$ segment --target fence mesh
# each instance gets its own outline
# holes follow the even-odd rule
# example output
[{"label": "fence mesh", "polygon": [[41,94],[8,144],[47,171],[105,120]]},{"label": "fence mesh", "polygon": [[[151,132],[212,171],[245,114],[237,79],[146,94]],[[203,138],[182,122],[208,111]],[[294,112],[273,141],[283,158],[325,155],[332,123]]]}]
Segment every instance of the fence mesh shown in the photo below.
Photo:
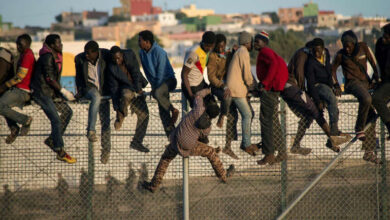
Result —
[{"label": "fence mesh", "polygon": [[[149,153],[139,152],[129,147],[135,133],[137,118],[136,114],[129,113],[119,131],[115,130],[113,126],[116,116],[110,100],[109,107],[110,129],[101,129],[102,125],[98,117],[97,126],[98,141],[90,145],[85,135],[88,118],[88,103],[70,103],[73,115],[64,135],[65,148],[68,153],[77,158],[77,163],[72,165],[65,164],[56,160],[55,155],[44,143],[51,131],[50,122],[37,104],[27,105],[22,112],[34,117],[29,135],[19,137],[11,144],[4,143],[9,131],[4,119],[0,118],[0,169],[1,198],[0,219],[104,219],[181,219],[183,215],[182,158],[178,156],[170,164],[161,186],[159,190],[153,194],[142,190],[140,183],[151,178],[168,141],[163,128],[155,99],[146,97],[149,118],[144,145],[150,149]],[[241,129],[241,117],[239,113],[237,124],[225,122],[223,128],[218,128],[213,120],[212,132],[209,137],[209,146],[224,148],[227,140],[232,140],[231,148],[240,159],[234,159],[223,152],[218,153],[226,169],[231,163],[235,165],[236,171],[226,185],[217,180],[208,159],[200,157],[189,157],[189,183],[190,219],[275,219],[327,165],[338,154],[325,147],[326,137],[319,126],[315,122],[308,128],[300,146],[312,148],[312,152],[307,157],[290,153],[292,142],[297,132],[299,118],[281,101],[277,115],[281,125],[283,139],[274,140],[278,150],[287,152],[288,160],[271,166],[260,166],[255,162],[263,156],[251,157],[239,148],[242,136]],[[288,214],[286,219],[388,219],[389,215],[388,168],[389,149],[385,147],[385,130],[378,120],[375,130],[377,139],[367,140],[368,144],[385,163],[379,166],[362,160],[364,150],[360,141],[354,143],[336,164],[320,181]],[[339,128],[345,133],[353,133],[358,104],[352,96],[343,96],[339,103],[340,115]],[[251,103],[255,114],[252,123],[252,143],[260,143],[259,98],[252,98]],[[100,162],[102,142],[111,145],[109,162],[105,165]],[[181,92],[171,93],[171,100],[176,108],[182,111]],[[236,141],[234,133],[227,125],[236,125],[238,134]]]}]

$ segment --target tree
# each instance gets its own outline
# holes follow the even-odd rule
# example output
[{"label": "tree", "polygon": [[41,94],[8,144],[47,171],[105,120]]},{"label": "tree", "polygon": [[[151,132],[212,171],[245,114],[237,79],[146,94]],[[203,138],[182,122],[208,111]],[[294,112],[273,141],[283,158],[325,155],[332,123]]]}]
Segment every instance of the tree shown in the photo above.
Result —
[{"label": "tree", "polygon": [[188,17],[187,16],[185,13],[181,12],[177,12],[175,15],[175,17],[177,20],[181,20]]},{"label": "tree", "polygon": [[129,21],[129,18],[127,18],[123,16],[113,15],[114,16],[110,16],[108,19],[108,22],[116,22],[125,21]]}]

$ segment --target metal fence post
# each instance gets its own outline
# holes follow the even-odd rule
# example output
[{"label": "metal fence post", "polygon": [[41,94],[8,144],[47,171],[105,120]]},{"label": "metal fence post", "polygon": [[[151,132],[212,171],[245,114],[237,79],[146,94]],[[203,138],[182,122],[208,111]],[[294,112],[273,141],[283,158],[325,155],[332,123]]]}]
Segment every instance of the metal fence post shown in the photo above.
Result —
[{"label": "metal fence post", "polygon": [[[287,160],[284,160],[281,164],[281,209],[282,213],[285,209],[287,204],[287,183],[288,177],[287,164]],[[281,117],[281,121],[282,137],[286,137],[287,132],[286,121],[286,104],[283,99],[281,99],[280,106]],[[287,152],[286,138],[283,138],[283,144],[282,142],[285,151]]]},{"label": "metal fence post", "polygon": [[93,219],[93,206],[92,201],[94,190],[94,160],[93,143],[89,141],[88,144],[88,183],[87,202],[87,219],[89,220]]},{"label": "metal fence post", "polygon": [[[182,159],[183,163],[183,219],[185,220],[189,220],[189,175],[189,159],[190,158],[186,157]],[[187,101],[182,92],[182,118],[184,117],[187,112]]]},{"label": "metal fence post", "polygon": [[388,209],[387,198],[388,194],[387,189],[387,177],[386,179],[387,173],[386,157],[385,140],[385,128],[383,123],[381,120],[380,125],[380,133],[381,153],[381,157],[382,165],[380,169],[381,180],[380,187],[380,193],[379,191],[380,197],[380,212],[381,218],[379,219],[387,219],[389,218],[388,213]]}]

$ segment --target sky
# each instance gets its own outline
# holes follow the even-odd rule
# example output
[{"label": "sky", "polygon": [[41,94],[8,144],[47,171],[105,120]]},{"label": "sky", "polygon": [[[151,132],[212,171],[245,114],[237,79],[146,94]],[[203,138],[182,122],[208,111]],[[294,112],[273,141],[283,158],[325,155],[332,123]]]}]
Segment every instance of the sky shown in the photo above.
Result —
[{"label": "sky", "polygon": [[[0,0],[0,12],[4,22],[11,22],[16,26],[23,27],[27,25],[32,26],[36,26],[49,27],[51,23],[55,22],[55,16],[61,13],[61,11],[72,11],[77,12],[85,10],[91,10],[95,9],[100,11],[107,11],[112,15],[112,8],[120,6],[120,0]],[[203,8],[214,9],[216,13],[259,13],[267,11],[276,11],[280,7],[300,7],[305,3],[309,2],[309,0],[154,0],[153,5],[161,7],[164,9],[178,9],[189,4],[196,4],[197,8]],[[313,2],[318,3],[320,10],[334,10],[337,14],[341,14],[349,16],[362,14],[361,15],[370,17],[375,16],[390,16],[390,0],[313,0]]]}]

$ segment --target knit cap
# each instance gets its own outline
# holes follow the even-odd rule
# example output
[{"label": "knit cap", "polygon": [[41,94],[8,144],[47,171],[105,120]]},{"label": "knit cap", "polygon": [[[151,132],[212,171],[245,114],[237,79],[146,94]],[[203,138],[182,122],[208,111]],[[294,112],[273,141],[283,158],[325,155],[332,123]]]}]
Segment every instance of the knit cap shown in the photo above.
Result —
[{"label": "knit cap", "polygon": [[248,32],[244,31],[240,33],[239,38],[238,40],[240,45],[245,45],[243,44],[250,43],[252,41],[252,37]]}]

